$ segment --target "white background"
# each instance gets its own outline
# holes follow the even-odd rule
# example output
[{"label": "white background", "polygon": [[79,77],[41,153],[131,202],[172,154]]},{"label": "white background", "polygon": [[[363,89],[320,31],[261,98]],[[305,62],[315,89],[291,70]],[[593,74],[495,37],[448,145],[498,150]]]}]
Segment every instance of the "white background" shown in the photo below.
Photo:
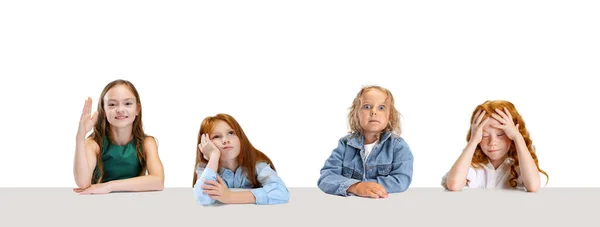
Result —
[{"label": "white background", "polygon": [[600,72],[600,9],[596,1],[427,1],[255,1],[118,1],[1,1],[0,6],[0,187],[75,187],[72,172],[76,131],[84,100],[91,95],[95,109],[102,88],[110,81],[121,78],[132,81],[141,94],[145,131],[159,140],[159,152],[165,168],[167,187],[191,187],[197,134],[202,118],[221,112],[231,114],[238,120],[253,144],[271,158],[287,185],[293,187],[316,187],[320,169],[347,129],[346,115],[353,98],[363,85],[378,84],[391,90],[401,113],[403,134],[415,157],[412,187],[440,187],[440,180],[464,148],[471,113],[476,105],[491,99],[511,100],[524,118],[538,153],[540,166],[550,174],[549,187],[599,187],[600,183],[595,166],[599,158],[598,85],[597,78]]}]

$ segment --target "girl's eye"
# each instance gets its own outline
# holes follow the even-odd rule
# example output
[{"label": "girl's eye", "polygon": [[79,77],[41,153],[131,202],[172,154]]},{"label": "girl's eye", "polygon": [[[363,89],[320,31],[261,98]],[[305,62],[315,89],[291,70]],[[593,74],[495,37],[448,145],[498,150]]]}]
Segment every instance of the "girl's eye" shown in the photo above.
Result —
[{"label": "girl's eye", "polygon": [[214,137],[210,139],[213,139],[219,138],[219,137],[217,134],[216,136],[212,136]]},{"label": "girl's eye", "polygon": [[385,108],[385,106],[381,105],[383,106],[379,106],[379,110],[384,110]]},{"label": "girl's eye", "polygon": [[371,109],[371,105],[367,104],[362,107],[365,109]]},{"label": "girl's eye", "polygon": [[229,133],[230,135],[234,135],[236,133],[234,131],[230,131]]}]

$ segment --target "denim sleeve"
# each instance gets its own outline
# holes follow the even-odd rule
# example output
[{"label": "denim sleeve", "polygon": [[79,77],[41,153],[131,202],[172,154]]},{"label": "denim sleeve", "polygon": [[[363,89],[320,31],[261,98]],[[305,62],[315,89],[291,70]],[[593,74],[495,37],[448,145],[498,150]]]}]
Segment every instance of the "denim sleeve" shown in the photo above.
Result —
[{"label": "denim sleeve", "polygon": [[203,205],[210,205],[214,203],[215,199],[210,198],[208,194],[203,193],[203,189],[201,187],[204,183],[205,180],[212,180],[216,181],[217,179],[216,174],[209,168],[204,168],[198,167],[196,170],[198,176],[199,176],[194,186],[194,194],[197,202]]},{"label": "denim sleeve", "polygon": [[383,186],[384,186],[387,192],[390,193],[403,192],[407,190],[412,181],[413,169],[413,162],[414,158],[408,145],[401,137],[398,141],[394,141],[393,154],[392,168],[388,176],[378,176],[375,181]]},{"label": "denim sleeve", "polygon": [[290,197],[289,192],[286,186],[282,180],[272,168],[266,163],[258,163],[257,166],[257,178],[262,186],[261,188],[257,188],[250,190],[254,196],[256,200],[256,205],[274,204],[278,204],[287,203]]},{"label": "denim sleeve", "polygon": [[343,138],[339,140],[337,148],[333,150],[332,154],[330,156],[326,161],[324,165],[320,171],[320,177],[317,183],[319,188],[324,192],[328,194],[344,196],[349,196],[347,189],[352,185],[360,181],[355,179],[349,178],[342,176],[342,171],[343,155],[346,146]]}]

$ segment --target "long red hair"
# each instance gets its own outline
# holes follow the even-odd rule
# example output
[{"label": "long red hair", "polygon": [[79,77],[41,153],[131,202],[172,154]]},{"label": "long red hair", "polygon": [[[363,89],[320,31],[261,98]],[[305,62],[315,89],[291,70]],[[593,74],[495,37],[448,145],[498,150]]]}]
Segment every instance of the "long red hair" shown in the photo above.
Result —
[{"label": "long red hair", "polygon": [[[523,137],[527,147],[536,165],[537,169],[549,179],[548,174],[539,167],[538,160],[530,135],[526,128],[526,125],[522,117],[511,102],[502,100],[489,101],[489,100],[476,107],[472,114],[470,123],[474,121],[475,115],[483,109],[485,112],[484,120],[487,117],[491,117],[488,113],[495,113],[495,109],[503,110],[506,107],[510,113],[514,124],[519,124],[518,130]],[[511,170],[511,177],[509,180],[509,184],[512,188],[517,186],[517,180],[519,176],[517,170],[519,166],[519,160],[514,141],[512,142],[508,152],[508,157],[512,158],[515,162],[510,168]],[[479,167],[489,162],[488,158],[481,149],[480,145],[478,145],[473,156],[471,164],[474,168]],[[470,128],[467,137],[467,142],[470,140],[471,132]]]},{"label": "long red hair", "polygon": [[[198,135],[198,140],[197,144],[200,144],[202,134],[209,134],[214,130],[215,126],[218,121],[225,121],[234,131],[240,141],[240,152],[237,158],[238,162],[243,169],[248,179],[249,179],[253,188],[260,187],[256,174],[256,164],[259,162],[266,162],[274,171],[275,168],[272,162],[265,154],[258,150],[252,145],[239,124],[233,117],[227,114],[220,113],[214,116],[207,117],[202,121]],[[195,169],[201,163],[205,165],[209,162],[204,158],[198,146],[196,144],[196,160],[194,170],[193,182],[192,187],[195,185],[198,177]]]}]

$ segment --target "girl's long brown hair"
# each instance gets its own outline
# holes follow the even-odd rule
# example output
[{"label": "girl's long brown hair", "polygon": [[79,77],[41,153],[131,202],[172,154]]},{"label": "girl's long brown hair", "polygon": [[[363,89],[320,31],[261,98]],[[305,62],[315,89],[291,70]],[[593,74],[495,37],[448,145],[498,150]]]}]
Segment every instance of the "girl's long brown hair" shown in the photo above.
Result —
[{"label": "girl's long brown hair", "polygon": [[132,131],[139,162],[142,167],[139,174],[140,176],[145,174],[147,168],[145,159],[145,155],[143,151],[143,146],[145,138],[149,136],[144,133],[142,122],[142,113],[140,96],[134,85],[130,81],[120,79],[111,82],[105,86],[101,93],[99,100],[97,109],[98,113],[98,118],[92,134],[89,137],[93,138],[100,148],[97,157],[97,170],[94,171],[92,183],[102,183],[104,172],[102,157],[103,142],[104,138],[111,140],[110,129],[111,126],[106,117],[106,113],[104,107],[104,97],[110,89],[117,85],[126,85],[134,95],[136,100],[136,104],[139,109],[139,113],[136,117],[133,123]]},{"label": "girl's long brown hair", "polygon": [[[243,169],[247,177],[250,181],[253,188],[260,187],[256,174],[256,164],[259,162],[266,162],[274,170],[276,170],[272,162],[265,154],[258,150],[252,145],[239,124],[233,117],[227,114],[220,113],[214,116],[207,117],[202,121],[198,135],[198,142],[196,146],[196,160],[194,170],[193,181],[192,188],[195,184],[198,177],[195,169],[201,163],[205,165],[209,162],[204,157],[197,145],[201,143],[201,136],[204,134],[210,134],[218,121],[225,121],[234,131],[240,141],[240,152],[237,158],[237,161]],[[218,168],[220,170],[220,163]]]},{"label": "girl's long brown hair", "polygon": [[[519,124],[518,130],[523,137],[527,147],[536,165],[537,169],[549,179],[548,175],[544,170],[540,169],[537,156],[535,152],[535,148],[532,143],[529,133],[526,128],[526,125],[522,117],[518,112],[513,104],[510,102],[502,100],[489,101],[489,100],[482,104],[478,105],[472,113],[471,122],[473,122],[475,115],[483,109],[485,112],[484,120],[487,116],[491,118],[490,113],[495,113],[495,108],[504,111],[504,107],[506,107],[510,113],[514,124]],[[517,170],[519,166],[519,160],[514,141],[513,143],[512,141],[507,155],[515,161],[511,167],[511,178],[508,180],[511,187],[517,187],[517,180],[519,176]],[[472,159],[471,166],[476,167],[480,167],[490,161],[481,149],[480,145],[478,145]],[[470,128],[467,137],[467,142],[470,140],[471,132]]]}]

